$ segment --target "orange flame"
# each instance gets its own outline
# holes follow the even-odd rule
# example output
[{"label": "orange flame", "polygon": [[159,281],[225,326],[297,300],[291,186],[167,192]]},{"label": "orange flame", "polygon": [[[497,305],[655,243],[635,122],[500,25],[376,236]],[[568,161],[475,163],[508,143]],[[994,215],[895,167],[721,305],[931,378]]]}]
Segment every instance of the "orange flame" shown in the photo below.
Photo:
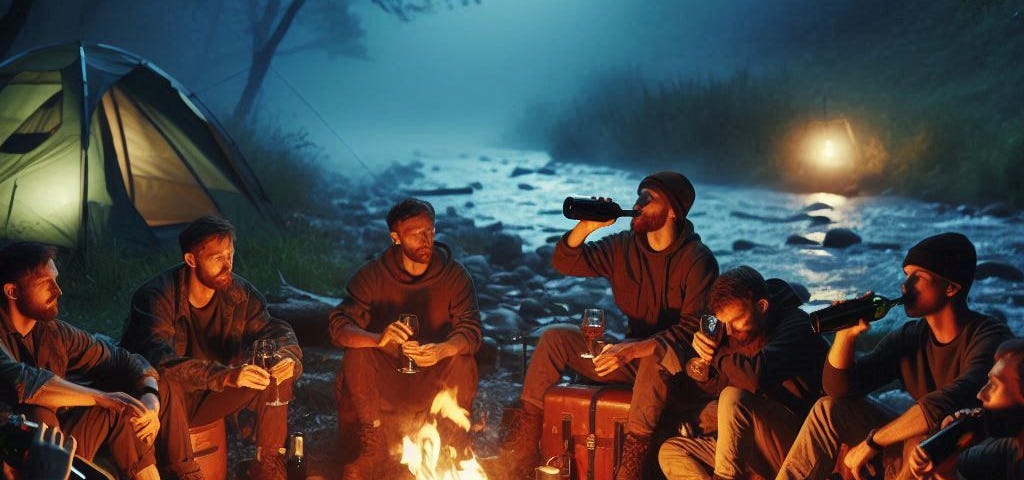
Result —
[{"label": "orange flame", "polygon": [[469,430],[471,424],[469,412],[458,405],[456,398],[457,389],[445,389],[436,395],[431,406],[429,419],[416,431],[402,438],[402,452],[401,463],[408,466],[409,470],[417,480],[439,480],[443,479],[460,480],[486,480],[487,476],[472,451],[469,459],[456,462],[458,452],[452,447],[443,443],[436,425],[440,418],[447,418],[465,431]]}]

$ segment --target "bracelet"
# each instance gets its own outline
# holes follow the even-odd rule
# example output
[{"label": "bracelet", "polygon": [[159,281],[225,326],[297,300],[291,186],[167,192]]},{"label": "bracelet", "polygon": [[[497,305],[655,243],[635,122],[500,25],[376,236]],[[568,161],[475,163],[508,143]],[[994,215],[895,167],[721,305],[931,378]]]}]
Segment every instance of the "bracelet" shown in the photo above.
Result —
[{"label": "bracelet", "polygon": [[141,398],[144,394],[150,393],[154,395],[159,399],[159,391],[157,388],[147,385],[142,387],[139,391],[139,397]]},{"label": "bracelet", "polygon": [[871,429],[864,440],[865,445],[872,449],[876,451],[881,451],[885,448],[879,444],[874,440],[874,436],[878,429]]}]

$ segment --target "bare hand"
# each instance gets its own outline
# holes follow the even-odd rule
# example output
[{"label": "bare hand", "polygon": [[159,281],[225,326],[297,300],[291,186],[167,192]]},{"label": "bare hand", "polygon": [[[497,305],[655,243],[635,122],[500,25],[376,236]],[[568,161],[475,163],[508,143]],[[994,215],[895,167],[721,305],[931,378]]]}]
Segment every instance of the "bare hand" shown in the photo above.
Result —
[{"label": "bare hand", "polygon": [[648,339],[639,341],[627,342],[611,345],[605,345],[600,354],[593,359],[595,367],[595,373],[599,376],[605,376],[615,371],[622,365],[628,363],[634,359],[652,355],[655,350],[657,345],[655,340]]},{"label": "bare hand", "polygon": [[100,407],[116,411],[120,413],[127,411],[130,416],[139,416],[145,414],[146,410],[146,406],[139,400],[123,392],[100,392],[95,398],[95,404]]},{"label": "bare hand", "polygon": [[255,365],[247,364],[235,368],[230,371],[225,380],[225,386],[235,388],[249,388],[262,391],[268,387],[270,382],[270,374],[266,370]]},{"label": "bare hand", "polygon": [[61,479],[68,478],[75,452],[77,448],[77,443],[74,437],[64,435],[59,428],[49,426],[40,422],[39,427],[33,435],[21,472],[21,477],[27,479]]},{"label": "bare hand", "polygon": [[294,376],[296,363],[294,359],[286,356],[276,363],[270,370],[270,374],[275,380],[277,384],[279,384],[288,379]]},{"label": "bare hand", "polygon": [[711,361],[718,347],[718,342],[704,334],[703,331],[698,330],[695,334],[692,342],[692,346],[700,358],[706,361]]},{"label": "bare hand", "polygon": [[159,412],[160,406],[158,397],[151,393],[146,393],[140,398],[140,402],[145,406],[146,410],[144,414],[133,416],[130,421],[136,436],[147,445],[152,445],[155,440],[160,426],[159,419]]},{"label": "bare hand", "polygon": [[414,333],[410,327],[402,323],[396,321],[389,324],[381,334],[380,339],[378,342],[378,347],[382,348],[393,342],[400,345],[404,344]]},{"label": "bare hand", "polygon": [[414,361],[415,364],[420,367],[428,367],[434,365],[443,359],[456,354],[448,344],[444,343],[437,344],[431,343],[421,345],[414,341],[409,341],[402,345],[402,350],[404,354]]},{"label": "bare hand", "polygon": [[[869,447],[863,440],[858,444],[849,450],[844,459],[844,464],[849,469],[856,480],[867,480],[867,478],[876,476],[876,467],[870,462],[879,452]],[[863,476],[862,470],[866,469],[868,476]]]}]

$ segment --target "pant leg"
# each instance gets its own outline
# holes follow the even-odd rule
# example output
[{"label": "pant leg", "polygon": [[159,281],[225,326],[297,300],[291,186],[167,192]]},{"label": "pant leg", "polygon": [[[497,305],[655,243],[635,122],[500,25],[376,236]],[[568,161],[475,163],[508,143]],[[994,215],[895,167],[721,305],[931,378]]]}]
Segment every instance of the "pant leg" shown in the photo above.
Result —
[{"label": "pant leg", "polygon": [[548,328],[541,336],[528,367],[520,400],[524,406],[528,404],[543,409],[543,397],[547,389],[559,382],[564,371],[571,370],[598,382],[607,383],[633,383],[635,376],[632,366],[625,366],[603,377],[597,376],[592,359],[580,358],[580,353],[586,351],[587,345],[578,327],[567,324],[556,324]]},{"label": "pant leg", "polygon": [[182,387],[176,383],[161,377],[159,381],[160,410],[159,414],[160,428],[155,442],[157,463],[162,469],[170,470],[177,478],[184,478],[189,474],[199,471],[199,467],[195,460],[189,434],[189,412],[186,406],[184,393]]},{"label": "pant leg", "polygon": [[227,388],[220,392],[206,391],[189,393],[185,396],[186,406],[189,411],[189,425],[204,425],[223,418],[245,408],[255,412],[257,421],[256,432],[256,445],[259,450],[275,452],[284,445],[287,435],[287,421],[288,405],[278,406],[266,405],[278,397],[283,401],[290,401],[292,397],[292,386],[295,379],[293,376],[276,387],[271,386],[261,391],[248,388]]},{"label": "pant leg", "polygon": [[890,414],[863,398],[836,399],[826,396],[816,402],[804,422],[777,475],[777,480],[788,479],[799,480],[824,478],[834,469],[841,443],[856,443],[863,439],[869,430],[885,423],[892,418]]},{"label": "pant leg", "polygon": [[715,461],[716,441],[715,436],[702,436],[697,438],[679,437],[674,437],[665,441],[660,448],[658,454],[659,464],[667,480],[712,480],[711,470]]},{"label": "pant leg", "polygon": [[[635,378],[633,384],[633,393],[630,408],[627,417],[626,432],[642,436],[651,436],[656,429],[667,404],[670,391],[679,397],[685,389],[685,384],[674,385],[673,383],[685,375],[675,377],[667,372],[662,365],[662,359],[665,354],[664,348],[660,342],[654,354],[637,360]],[[685,403],[691,399],[679,398]]]},{"label": "pant leg", "polygon": [[796,436],[803,420],[780,403],[751,393],[731,385],[721,392],[718,402],[718,438],[715,454],[715,476],[727,479],[743,478],[749,470],[768,478],[775,476]]},{"label": "pant leg", "polygon": [[443,389],[453,389],[457,391],[456,398],[460,407],[470,410],[478,389],[478,369],[474,355],[457,355],[442,360],[430,367],[422,368],[420,373],[413,376],[423,375],[423,379],[414,379],[413,383],[429,385],[431,389],[426,394],[431,399]]},{"label": "pant leg", "polygon": [[407,395],[409,393],[400,391],[408,385],[408,375],[397,372],[399,358],[377,348],[351,348],[345,350],[341,367],[344,381],[360,423],[370,425],[381,422],[382,411],[388,410],[392,405],[386,402],[388,391],[394,390]]},{"label": "pant leg", "polygon": [[79,442],[76,454],[91,461],[103,443],[107,444],[112,459],[122,476],[134,479],[138,472],[155,464],[154,447],[145,444],[135,433],[127,411],[118,412],[114,410],[97,407],[82,407],[71,409],[61,417],[61,426],[63,430],[74,437]]}]

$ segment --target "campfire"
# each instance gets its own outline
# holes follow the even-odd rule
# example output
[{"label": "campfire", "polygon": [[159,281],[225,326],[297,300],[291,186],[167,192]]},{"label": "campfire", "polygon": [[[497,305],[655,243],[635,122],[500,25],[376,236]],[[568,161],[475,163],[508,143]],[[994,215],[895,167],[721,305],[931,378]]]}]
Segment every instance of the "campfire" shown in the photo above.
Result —
[{"label": "campfire", "polygon": [[456,398],[457,389],[444,389],[434,398],[427,418],[420,427],[402,439],[402,449],[401,464],[406,465],[416,480],[483,480],[488,478],[470,447],[468,457],[451,444],[451,439],[442,439],[437,424],[445,418],[464,431],[469,431],[471,424],[469,412],[458,405]]}]

